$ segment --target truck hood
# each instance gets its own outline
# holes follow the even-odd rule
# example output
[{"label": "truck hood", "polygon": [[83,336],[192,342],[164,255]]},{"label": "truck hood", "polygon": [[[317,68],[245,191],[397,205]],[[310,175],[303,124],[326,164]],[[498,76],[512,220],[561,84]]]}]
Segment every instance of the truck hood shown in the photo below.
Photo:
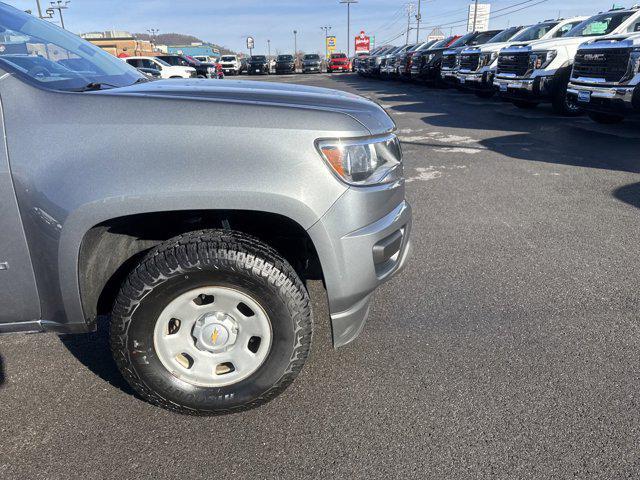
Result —
[{"label": "truck hood", "polygon": [[557,49],[561,47],[576,47],[579,45],[597,37],[565,37],[563,38],[558,38],[529,42],[515,43],[508,49],[517,48],[523,46],[528,47],[532,50],[550,50]]},{"label": "truck hood", "polygon": [[205,79],[192,79],[186,80],[172,79],[145,82],[126,87],[102,90],[88,93],[100,95],[133,96],[176,99],[177,98],[193,101],[225,102],[250,105],[255,107],[266,106],[339,112],[353,117],[373,134],[385,133],[394,129],[395,125],[386,112],[375,102],[350,93],[323,88],[280,83],[233,80],[216,81]]},{"label": "truck hood", "polygon": [[580,50],[610,48],[631,48],[640,46],[640,34],[634,34],[625,34],[600,37],[581,45]]}]

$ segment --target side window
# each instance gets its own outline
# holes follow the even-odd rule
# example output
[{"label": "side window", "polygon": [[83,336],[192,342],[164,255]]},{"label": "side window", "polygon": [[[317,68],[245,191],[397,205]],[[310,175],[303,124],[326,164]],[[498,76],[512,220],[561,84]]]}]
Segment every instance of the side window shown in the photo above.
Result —
[{"label": "side window", "polygon": [[569,23],[563,26],[556,31],[554,35],[554,38],[558,38],[563,36],[569,31],[575,27],[576,25],[580,23],[581,22],[577,22],[575,23]]},{"label": "side window", "polygon": [[126,61],[132,66],[136,68],[139,68],[140,66],[140,61],[137,59],[127,59]]},{"label": "side window", "polygon": [[162,70],[162,65],[159,63],[153,60],[149,60],[150,64],[150,68],[154,68],[158,70]]},{"label": "side window", "polygon": [[627,31],[630,32],[640,32],[640,20],[637,20],[637,21],[631,24]]}]

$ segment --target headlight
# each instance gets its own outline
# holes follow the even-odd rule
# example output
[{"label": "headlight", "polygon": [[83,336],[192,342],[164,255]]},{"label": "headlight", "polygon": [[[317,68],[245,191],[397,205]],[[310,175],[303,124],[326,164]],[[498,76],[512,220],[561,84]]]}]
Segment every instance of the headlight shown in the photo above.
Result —
[{"label": "headlight", "polygon": [[480,59],[480,67],[490,66],[496,60],[498,56],[498,52],[488,52],[490,53],[485,53],[481,54]]},{"label": "headlight", "polygon": [[545,68],[555,59],[557,55],[557,51],[553,50],[546,51],[532,52],[529,58],[529,65],[530,69],[536,70]]},{"label": "headlight", "polygon": [[336,175],[345,182],[354,185],[362,186],[389,183],[402,178],[402,155],[400,143],[395,135],[391,134],[384,137],[357,139],[339,139],[319,140],[316,145],[322,157]]},{"label": "headlight", "polygon": [[436,55],[435,53],[432,53],[426,56],[426,62],[429,63],[434,59]]}]

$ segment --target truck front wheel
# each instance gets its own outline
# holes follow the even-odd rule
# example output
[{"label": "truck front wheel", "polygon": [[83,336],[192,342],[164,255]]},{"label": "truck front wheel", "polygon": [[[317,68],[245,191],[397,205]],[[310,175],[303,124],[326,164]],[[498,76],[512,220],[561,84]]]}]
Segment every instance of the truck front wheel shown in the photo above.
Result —
[{"label": "truck front wheel", "polygon": [[308,293],[292,267],[274,250],[252,237],[233,231],[205,230],[181,235],[162,244],[150,252],[126,279],[116,300],[111,322],[111,344],[115,360],[125,378],[143,399],[169,410],[187,414],[211,415],[234,412],[258,406],[277,396],[292,382],[303,367],[311,346],[312,326]]}]

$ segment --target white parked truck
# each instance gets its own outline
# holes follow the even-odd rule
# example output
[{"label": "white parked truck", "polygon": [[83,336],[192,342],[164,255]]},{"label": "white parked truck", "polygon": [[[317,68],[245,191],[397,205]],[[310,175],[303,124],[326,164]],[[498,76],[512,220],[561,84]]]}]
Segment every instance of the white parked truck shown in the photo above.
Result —
[{"label": "white parked truck", "polygon": [[238,75],[241,73],[242,65],[240,59],[235,55],[223,55],[220,60],[220,64],[225,75]]},{"label": "white parked truck", "polygon": [[457,74],[458,82],[464,89],[473,91],[482,98],[492,97],[496,92],[493,84],[498,62],[498,55],[501,50],[515,44],[529,44],[535,41],[562,37],[580,23],[588,17],[574,17],[569,19],[546,20],[522,29],[507,42],[491,43],[467,48],[461,52],[460,61],[460,67]]},{"label": "white parked truck", "polygon": [[592,16],[572,29],[564,37],[538,41],[528,44],[516,44],[502,50],[499,54],[496,76],[494,83],[500,94],[521,108],[531,108],[543,102],[551,102],[556,112],[568,116],[581,114],[583,109],[567,93],[568,86],[575,56],[580,45],[584,43],[607,35],[626,34],[640,31],[640,7],[635,6],[629,9],[615,9]]}]

